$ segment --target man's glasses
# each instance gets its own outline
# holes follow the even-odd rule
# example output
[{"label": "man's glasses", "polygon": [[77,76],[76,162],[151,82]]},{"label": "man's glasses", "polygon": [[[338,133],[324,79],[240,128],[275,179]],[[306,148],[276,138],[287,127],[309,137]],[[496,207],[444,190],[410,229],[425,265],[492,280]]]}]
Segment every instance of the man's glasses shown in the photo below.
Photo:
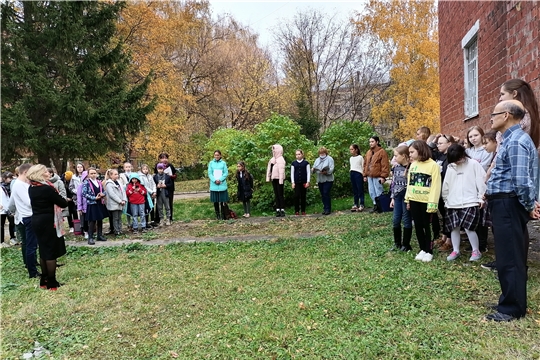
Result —
[{"label": "man's glasses", "polygon": [[504,111],[500,112],[493,113],[489,116],[492,118],[496,116],[497,115],[499,115],[505,113],[510,113],[507,111]]}]

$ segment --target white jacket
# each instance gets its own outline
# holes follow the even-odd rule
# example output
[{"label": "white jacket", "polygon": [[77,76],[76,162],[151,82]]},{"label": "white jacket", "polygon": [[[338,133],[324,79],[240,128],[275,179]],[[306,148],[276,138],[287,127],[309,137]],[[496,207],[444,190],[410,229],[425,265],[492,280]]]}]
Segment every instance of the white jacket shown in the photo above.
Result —
[{"label": "white jacket", "polygon": [[464,162],[460,164],[453,163],[448,165],[447,171],[444,180],[442,190],[442,195],[446,208],[457,209],[478,206],[484,203],[483,199],[486,189],[486,185],[484,181],[486,173],[482,167],[477,161],[466,158]]}]

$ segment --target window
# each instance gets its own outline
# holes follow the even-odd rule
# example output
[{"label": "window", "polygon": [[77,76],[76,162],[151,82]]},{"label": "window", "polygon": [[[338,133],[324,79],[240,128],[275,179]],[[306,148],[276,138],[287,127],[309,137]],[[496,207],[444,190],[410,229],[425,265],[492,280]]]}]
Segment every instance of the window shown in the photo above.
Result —
[{"label": "window", "polygon": [[471,118],[478,115],[478,62],[478,39],[479,21],[477,20],[475,24],[468,32],[462,40],[462,46],[464,54],[464,90],[465,98],[464,105],[464,110],[466,118]]}]

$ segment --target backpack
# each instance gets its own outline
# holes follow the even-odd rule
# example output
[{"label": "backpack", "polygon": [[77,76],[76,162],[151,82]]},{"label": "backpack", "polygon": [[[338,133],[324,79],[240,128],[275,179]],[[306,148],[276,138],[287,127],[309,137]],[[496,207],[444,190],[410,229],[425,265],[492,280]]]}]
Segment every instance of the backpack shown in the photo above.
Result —
[{"label": "backpack", "polygon": [[237,219],[237,216],[235,212],[229,208],[228,203],[224,203],[222,209],[222,211],[225,217],[225,220],[236,219]]}]

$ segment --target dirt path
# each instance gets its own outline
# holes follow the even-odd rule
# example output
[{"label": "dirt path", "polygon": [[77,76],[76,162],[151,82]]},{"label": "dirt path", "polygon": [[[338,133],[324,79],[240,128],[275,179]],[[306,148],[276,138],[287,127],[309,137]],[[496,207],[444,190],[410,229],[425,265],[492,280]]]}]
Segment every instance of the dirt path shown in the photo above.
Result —
[{"label": "dirt path", "polygon": [[187,192],[185,193],[175,193],[174,196],[174,200],[197,199],[202,198],[209,198],[210,194],[209,192]]}]

